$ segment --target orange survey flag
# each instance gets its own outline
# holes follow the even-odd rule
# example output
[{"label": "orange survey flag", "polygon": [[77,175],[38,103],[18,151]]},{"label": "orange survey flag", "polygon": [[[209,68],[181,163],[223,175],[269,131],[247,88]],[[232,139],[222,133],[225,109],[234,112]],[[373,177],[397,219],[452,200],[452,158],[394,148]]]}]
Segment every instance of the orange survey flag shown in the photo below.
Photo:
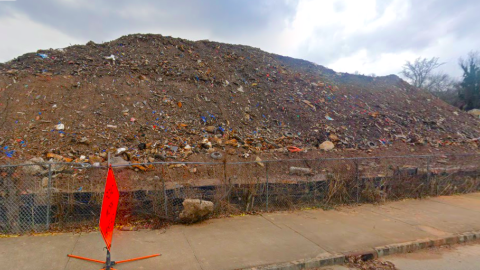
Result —
[{"label": "orange survey flag", "polygon": [[117,186],[111,166],[108,171],[103,200],[101,211],[99,228],[106,244],[107,249],[110,250],[111,245],[112,241],[112,237],[115,221],[118,204],[119,198],[119,192]]}]

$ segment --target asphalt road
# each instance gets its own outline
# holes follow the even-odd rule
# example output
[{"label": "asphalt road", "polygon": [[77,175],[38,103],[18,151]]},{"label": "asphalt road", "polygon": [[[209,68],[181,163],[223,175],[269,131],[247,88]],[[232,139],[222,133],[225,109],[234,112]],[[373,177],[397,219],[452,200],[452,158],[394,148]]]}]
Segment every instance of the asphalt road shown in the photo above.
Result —
[{"label": "asphalt road", "polygon": [[[379,260],[392,262],[398,270],[476,270],[480,269],[480,243],[475,244],[461,245],[450,247],[443,247],[425,250],[408,254],[401,254],[383,257]],[[359,268],[351,268],[344,266],[334,266],[322,268],[319,270],[356,270]]]}]

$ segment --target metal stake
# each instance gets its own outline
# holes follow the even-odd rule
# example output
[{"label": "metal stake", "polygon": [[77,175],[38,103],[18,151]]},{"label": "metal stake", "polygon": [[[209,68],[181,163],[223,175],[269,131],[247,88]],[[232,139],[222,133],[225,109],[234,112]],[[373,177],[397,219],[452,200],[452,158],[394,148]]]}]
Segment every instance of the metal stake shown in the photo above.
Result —
[{"label": "metal stake", "polygon": [[47,207],[47,214],[46,229],[49,230],[50,228],[50,221],[51,203],[52,200],[51,195],[52,177],[52,164],[49,164],[48,181],[47,189],[48,187],[47,194],[47,198],[48,202]]},{"label": "metal stake", "polygon": [[269,209],[269,182],[268,171],[268,167],[269,163],[267,162],[265,163],[266,173],[266,211],[270,210]]}]

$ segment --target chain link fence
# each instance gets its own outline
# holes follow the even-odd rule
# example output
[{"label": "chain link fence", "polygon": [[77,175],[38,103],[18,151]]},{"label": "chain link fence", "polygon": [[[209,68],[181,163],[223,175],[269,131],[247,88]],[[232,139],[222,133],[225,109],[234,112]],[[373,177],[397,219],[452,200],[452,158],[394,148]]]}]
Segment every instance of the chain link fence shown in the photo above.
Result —
[{"label": "chain link fence", "polygon": [[[338,205],[364,203],[380,203],[390,200],[475,192],[480,190],[480,155],[425,155],[421,156],[368,157],[262,161],[254,162],[213,162],[209,163],[193,162],[168,162],[112,166],[120,193],[120,199],[116,224],[138,224],[150,228],[161,226],[166,222],[177,222],[185,199],[199,199],[214,202],[214,216],[235,215],[245,213],[301,209],[318,207],[327,208]],[[9,234],[62,230],[85,230],[97,227],[103,196],[107,167],[95,167],[89,164],[77,163],[31,163],[30,164],[12,165],[0,165],[0,233]]]}]

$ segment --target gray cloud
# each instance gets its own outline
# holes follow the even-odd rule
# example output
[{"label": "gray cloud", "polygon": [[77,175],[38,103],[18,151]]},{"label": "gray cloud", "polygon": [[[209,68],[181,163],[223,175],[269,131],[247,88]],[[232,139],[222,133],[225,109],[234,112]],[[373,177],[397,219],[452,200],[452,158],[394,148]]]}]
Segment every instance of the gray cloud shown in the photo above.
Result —
[{"label": "gray cloud", "polygon": [[[436,0],[416,1],[410,0],[410,5],[407,12],[407,16],[396,20],[379,28],[372,32],[361,32],[352,34],[345,38],[333,41],[329,39],[342,30],[341,26],[330,28],[319,27],[311,39],[303,45],[302,52],[309,52],[301,55],[302,57],[326,64],[334,62],[339,58],[353,55],[362,49],[367,50],[369,56],[372,60],[384,53],[398,53],[409,51],[421,55],[429,52],[429,48],[439,46],[440,39],[449,37],[454,40],[466,39],[470,41],[468,45],[452,43],[452,47],[445,46],[445,50],[436,55],[444,60],[450,60],[445,67],[446,71],[458,74],[459,71],[456,60],[459,56],[464,55],[469,51],[480,48],[480,27],[478,27],[478,10],[480,10],[480,0],[465,0],[461,1],[453,0]],[[378,1],[377,12],[381,15],[392,1]],[[318,40],[319,36],[328,38]],[[322,43],[327,40],[331,41],[326,44]]]},{"label": "gray cloud", "polygon": [[293,15],[295,11],[295,2],[288,3],[281,1],[268,0],[252,1],[231,0],[233,1],[211,0],[198,1],[194,0],[182,1],[155,0],[149,1],[116,0],[96,1],[89,0],[79,1],[45,0],[41,1],[31,0],[24,0],[16,2],[8,12],[24,13],[36,22],[50,26],[77,38],[85,39],[102,40],[116,38],[115,33],[120,32],[141,31],[141,29],[149,29],[158,28],[174,33],[178,31],[188,31],[192,32],[206,30],[216,37],[227,39],[240,35],[257,32],[277,24],[279,28],[283,28],[283,20]]}]

